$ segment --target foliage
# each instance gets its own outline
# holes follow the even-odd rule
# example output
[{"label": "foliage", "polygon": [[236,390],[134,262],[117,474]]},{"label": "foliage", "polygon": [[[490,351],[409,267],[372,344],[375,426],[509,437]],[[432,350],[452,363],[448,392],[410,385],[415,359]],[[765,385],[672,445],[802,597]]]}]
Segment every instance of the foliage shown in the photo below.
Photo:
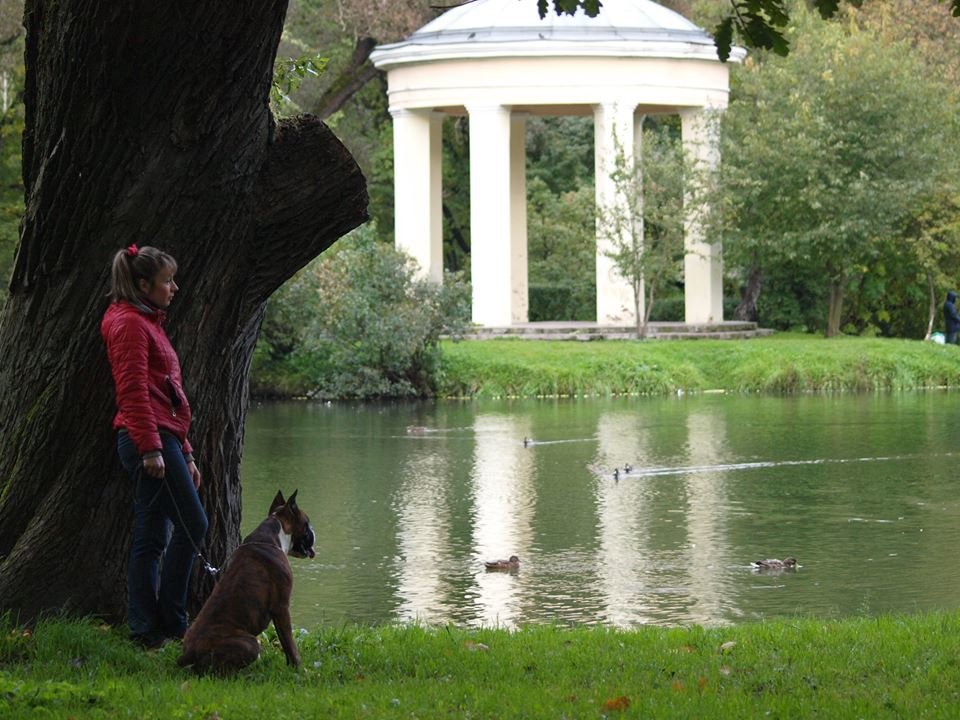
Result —
[{"label": "foliage", "polygon": [[740,342],[728,340],[659,340],[643,343],[627,341],[562,341],[541,342],[503,339],[444,344],[442,397],[509,397],[655,395],[703,391],[752,392],[835,392],[898,391],[935,387],[960,387],[960,349],[928,342],[871,338],[823,338],[780,335]]},{"label": "foliage", "polygon": [[[14,18],[15,8],[5,8],[0,13],[0,309],[5,303],[16,250],[19,240],[19,226],[24,206],[24,189],[21,176],[21,142],[24,126],[24,109],[22,97],[24,88],[25,72],[23,61],[23,40]],[[14,2],[13,6],[18,6],[22,17],[22,3]]]},{"label": "foliage", "polygon": [[257,398],[278,397],[303,397],[314,389],[315,366],[318,361],[307,349],[310,326],[316,314],[319,301],[316,285],[308,268],[299,272],[270,297],[254,353],[250,376],[250,393]]},{"label": "foliage", "polygon": [[788,618],[728,627],[648,627],[636,630],[584,627],[536,626],[520,629],[396,626],[314,628],[297,633],[304,664],[297,670],[288,669],[272,635],[261,635],[262,657],[234,678],[198,678],[174,664],[180,647],[175,643],[153,654],[137,650],[119,630],[92,622],[47,621],[28,632],[9,623],[0,624],[0,659],[6,646],[15,645],[17,654],[0,664],[0,702],[5,718],[70,717],[81,719],[106,717],[259,719],[285,707],[284,716],[336,718],[381,717],[520,717],[534,719],[568,717],[708,717],[720,720],[750,717],[951,717],[960,671],[952,650],[960,625],[957,613],[945,612],[912,616],[894,615],[850,619]]},{"label": "foliage", "polygon": [[303,83],[309,77],[319,78],[325,70],[327,65],[327,59],[318,54],[311,53],[284,59],[278,58],[275,64],[270,96],[272,108],[276,114],[281,115],[295,114],[300,109],[290,97]]},{"label": "foliage", "polygon": [[393,247],[377,241],[371,228],[366,228],[341,241],[271,299],[256,354],[251,389],[256,394],[309,394],[319,397],[356,398],[422,396],[433,394],[437,379],[440,334],[458,335],[466,328],[469,315],[469,286],[454,274],[448,274],[442,287],[416,277],[415,262]]},{"label": "foliage", "polygon": [[528,235],[529,315],[530,321],[563,320],[593,320],[596,316],[594,212],[594,193],[592,184],[585,184],[576,189],[554,193],[543,178],[535,175],[528,182],[527,231]]},{"label": "foliage", "polygon": [[534,321],[565,320],[594,320],[596,316],[595,251],[595,220],[593,175],[593,126],[588,119],[576,117],[531,117],[527,122],[527,222],[529,290],[529,320]]},{"label": "foliage", "polygon": [[690,207],[698,202],[694,190],[700,169],[684,157],[680,141],[669,126],[643,127],[640,158],[628,158],[621,144],[617,140],[613,167],[608,169],[615,195],[607,205],[597,209],[597,228],[610,244],[610,250],[606,253],[614,262],[617,269],[630,285],[633,293],[638,337],[645,337],[650,315],[659,292],[669,283],[680,275],[684,249],[685,224],[690,214]]},{"label": "foliage", "polygon": [[960,21],[950,15],[950,7],[940,0],[871,0],[849,16],[857,25],[873,32],[886,41],[906,41],[924,58],[926,62],[945,83],[956,87],[960,81]]},{"label": "foliage", "polygon": [[[790,51],[787,28],[800,3],[796,3],[791,0],[730,0],[729,9],[713,30],[719,58],[725,62],[729,57],[735,37],[751,48],[770,50],[781,56],[786,56]],[[575,14],[581,7],[588,16],[595,16],[602,5],[598,0],[552,0],[556,14]],[[840,0],[810,0],[809,6],[815,9],[823,19],[832,18],[840,8]],[[948,3],[954,16],[960,18],[960,0],[940,0]],[[548,7],[548,0],[537,0],[540,16],[545,17]],[[860,7],[865,0],[848,0],[849,5]]]},{"label": "foliage", "polygon": [[725,252],[734,262],[746,266],[758,262],[763,269],[787,262],[818,270],[831,293],[826,328],[830,335],[840,330],[844,294],[884,259],[905,249],[894,241],[919,207],[954,182],[955,172],[951,169],[956,105],[950,92],[926,71],[916,54],[903,44],[882,45],[872,33],[849,33],[837,24],[817,23],[801,11],[795,14],[797,45],[787,59],[765,58],[745,64],[724,122],[723,176],[726,199],[714,203],[726,212]]}]

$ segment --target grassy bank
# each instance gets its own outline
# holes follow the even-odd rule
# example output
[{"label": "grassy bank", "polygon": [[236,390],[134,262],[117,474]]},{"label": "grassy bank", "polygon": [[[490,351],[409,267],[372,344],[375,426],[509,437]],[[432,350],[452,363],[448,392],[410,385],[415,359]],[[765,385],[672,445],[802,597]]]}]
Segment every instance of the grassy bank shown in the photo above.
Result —
[{"label": "grassy bank", "polygon": [[232,679],[198,678],[176,667],[177,644],[151,654],[137,650],[116,630],[94,624],[59,621],[40,625],[29,634],[5,624],[0,645],[0,718],[193,718],[210,720],[244,718],[583,718],[912,717],[955,717],[960,699],[960,614],[927,615],[839,621],[793,620],[720,628],[643,629],[627,632],[591,628],[569,629],[538,627],[517,631],[403,627],[329,629],[300,636],[304,665],[298,672],[286,668],[279,648],[268,646],[255,664]]},{"label": "grassy bank", "polygon": [[440,394],[447,397],[512,397],[649,395],[717,390],[732,392],[771,392],[775,393],[893,391],[938,387],[960,387],[960,348],[912,340],[865,338],[826,338],[803,335],[779,335],[742,341],[721,340],[552,342],[507,339],[443,344],[443,369]]}]

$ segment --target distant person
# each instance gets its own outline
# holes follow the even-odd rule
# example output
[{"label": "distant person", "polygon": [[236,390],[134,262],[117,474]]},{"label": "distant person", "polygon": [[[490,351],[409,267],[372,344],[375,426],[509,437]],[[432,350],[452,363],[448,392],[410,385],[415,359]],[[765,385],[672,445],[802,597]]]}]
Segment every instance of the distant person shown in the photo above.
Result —
[{"label": "distant person", "polygon": [[960,335],[960,311],[959,313],[956,306],[957,294],[955,291],[948,291],[943,308],[945,324],[946,344],[958,344],[958,335]]}]

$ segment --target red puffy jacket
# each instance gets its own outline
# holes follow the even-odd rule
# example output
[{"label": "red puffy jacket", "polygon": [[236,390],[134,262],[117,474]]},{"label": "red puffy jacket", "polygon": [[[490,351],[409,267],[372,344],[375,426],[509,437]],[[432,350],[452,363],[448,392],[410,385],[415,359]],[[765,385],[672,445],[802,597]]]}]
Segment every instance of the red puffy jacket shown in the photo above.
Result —
[{"label": "red puffy jacket", "polygon": [[184,455],[191,455],[192,449],[187,439],[192,413],[182,386],[181,371],[177,356],[163,328],[166,315],[162,310],[139,306],[122,300],[111,303],[101,322],[101,333],[105,341],[115,386],[117,410],[112,427],[126,429],[141,455],[162,448],[159,430],[168,431],[182,443]]}]

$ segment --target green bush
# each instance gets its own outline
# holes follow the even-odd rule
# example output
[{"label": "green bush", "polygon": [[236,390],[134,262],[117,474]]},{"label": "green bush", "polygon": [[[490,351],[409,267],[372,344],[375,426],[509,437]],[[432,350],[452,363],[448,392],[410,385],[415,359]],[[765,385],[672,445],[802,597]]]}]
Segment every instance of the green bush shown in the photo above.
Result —
[{"label": "green bush", "polygon": [[571,282],[560,284],[530,284],[528,299],[529,299],[528,316],[530,322],[553,321],[593,321],[596,316],[596,306],[595,287],[592,283],[580,282]]},{"label": "green bush", "polygon": [[254,362],[250,391],[255,395],[308,395],[321,398],[358,398],[428,396],[434,393],[438,380],[439,337],[444,335],[456,338],[468,327],[470,309],[470,288],[458,275],[447,273],[442,287],[418,277],[415,261],[391,246],[377,241],[369,226],[345,238],[271,298]]}]

